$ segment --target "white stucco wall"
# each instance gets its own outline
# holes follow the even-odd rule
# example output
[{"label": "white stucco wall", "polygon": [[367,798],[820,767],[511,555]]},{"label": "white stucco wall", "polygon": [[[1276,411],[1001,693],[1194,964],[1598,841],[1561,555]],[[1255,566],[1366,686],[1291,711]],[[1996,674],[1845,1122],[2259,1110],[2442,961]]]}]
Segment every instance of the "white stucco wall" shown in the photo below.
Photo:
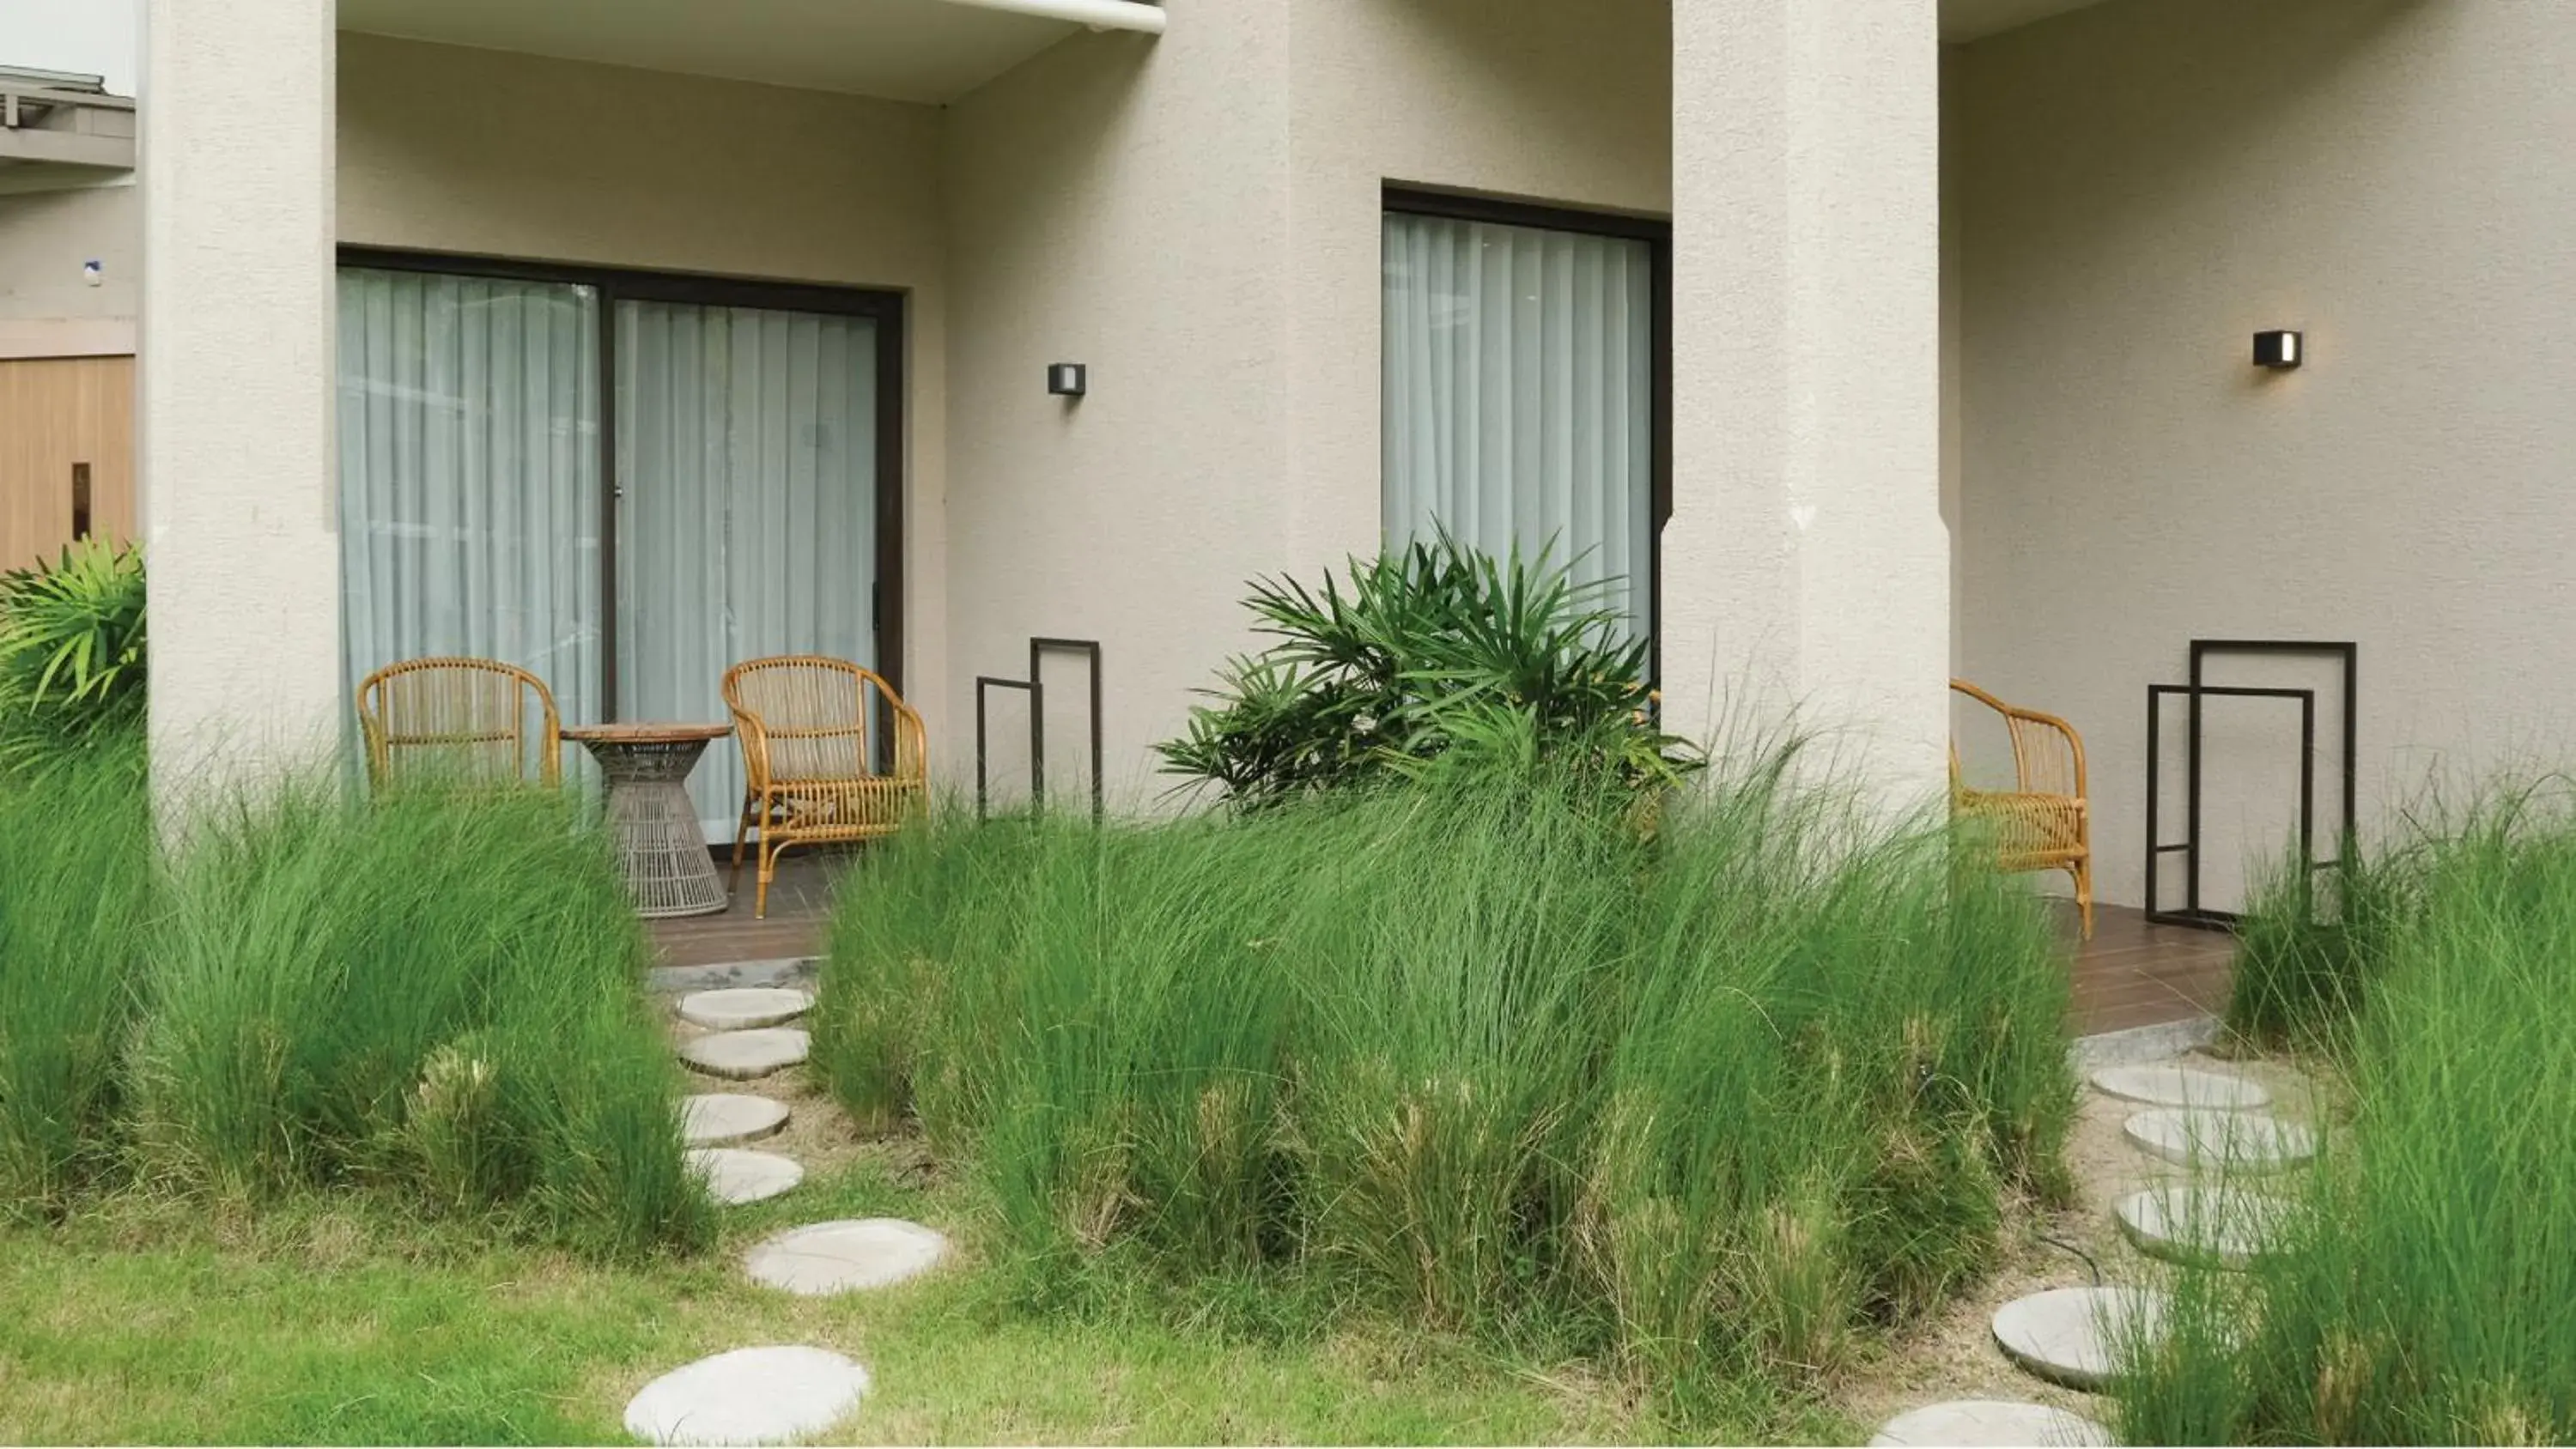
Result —
[{"label": "white stucco wall", "polygon": [[1891,805],[1909,809],[1936,795],[1942,773],[1949,610],[1948,538],[1941,512],[1939,93],[1935,7],[1915,0],[1745,0],[1675,9],[1675,511],[1663,539],[1667,716],[1685,732],[1777,727],[1792,714]]},{"label": "white stucco wall", "polygon": [[[1106,784],[1123,803],[1157,792],[1148,745],[1178,731],[1189,695],[1223,654],[1250,642],[1230,606],[1241,578],[1285,562],[1284,401],[1287,8],[1283,0],[1172,0],[1170,32],[1158,42],[1127,34],[1076,35],[951,107],[946,151],[952,306],[950,605],[955,666],[944,711],[971,735],[973,676],[1022,677],[1031,635],[1096,639],[1104,645]],[[1019,789],[1027,714],[1017,700],[996,696],[994,774],[1004,791]],[[1061,696],[1048,730],[1055,785],[1084,747],[1079,701]],[[1044,368],[1053,361],[1089,365],[1089,396],[1075,403],[1047,395]],[[1070,661],[1051,666],[1069,696],[1083,679]]]},{"label": "white stucco wall", "polygon": [[[140,188],[131,185],[0,195],[0,320],[16,322],[115,318],[130,322],[135,316],[141,269],[142,197]],[[83,281],[83,263],[92,259],[102,263],[101,281],[95,287]]]},{"label": "white stucco wall", "polygon": [[156,788],[166,806],[230,773],[253,777],[308,759],[328,742],[341,712],[332,375],[333,34],[329,6],[304,0],[236,6],[149,0],[140,158],[144,209],[143,327],[138,363],[138,480],[151,588],[150,730]]},{"label": "white stucco wall", "polygon": [[[908,297],[905,690],[926,699],[946,697],[947,283],[940,192],[940,111],[933,107],[352,34],[340,37],[339,240],[344,243],[904,291]],[[954,716],[932,715],[935,752],[955,759]]]},{"label": "white stucco wall", "polygon": [[[951,109],[947,150],[952,283],[951,609],[957,654],[948,708],[971,729],[972,675],[1020,676],[1030,634],[1099,638],[1105,645],[1107,777],[1113,798],[1138,803],[1161,789],[1149,745],[1180,730],[1186,709],[1225,656],[1255,644],[1238,600],[1255,574],[1315,571],[1376,547],[1379,522],[1380,194],[1389,180],[1611,209],[1659,211],[1667,201],[1665,9],[1659,0],[1620,0],[1576,14],[1547,1],[1172,0],[1170,32],[1157,43],[1122,36],[1079,36],[985,87]],[[1050,782],[1061,780],[1082,742],[1078,699],[1050,700]],[[1091,364],[1091,396],[1072,407],[1044,394],[1042,368],[1052,360]],[[1015,741],[996,740],[996,775],[1013,780],[1024,763]],[[996,696],[996,732],[1025,728],[1017,701]],[[1078,665],[1054,676],[1078,689]]]},{"label": "white stucco wall", "polygon": [[1309,566],[1376,551],[1381,539],[1382,196],[1388,182],[1574,208],[1660,216],[1670,213],[1672,180],[1670,0],[1600,0],[1574,7],[1551,0],[1341,0],[1294,6],[1291,138],[1290,484],[1296,503],[1294,550]]},{"label": "white stucco wall", "polygon": [[[2576,46],[2563,6],[2477,0],[2117,0],[1956,51],[1950,160],[1958,170],[1963,435],[1962,670],[2008,697],[2070,716],[2090,744],[2102,897],[2134,904],[2142,881],[2144,686],[2182,678],[2188,639],[2253,636],[2358,640],[2361,648],[2360,770],[2364,820],[2436,765],[2465,769],[2521,754],[2566,760],[2576,649],[2570,570],[2576,316],[2576,90],[2565,84]],[[2299,372],[2268,376],[2249,365],[2252,332],[2304,327],[2312,360]],[[2209,803],[2222,836],[2248,804],[2214,790]],[[2245,750],[2283,737],[2239,729]]]}]

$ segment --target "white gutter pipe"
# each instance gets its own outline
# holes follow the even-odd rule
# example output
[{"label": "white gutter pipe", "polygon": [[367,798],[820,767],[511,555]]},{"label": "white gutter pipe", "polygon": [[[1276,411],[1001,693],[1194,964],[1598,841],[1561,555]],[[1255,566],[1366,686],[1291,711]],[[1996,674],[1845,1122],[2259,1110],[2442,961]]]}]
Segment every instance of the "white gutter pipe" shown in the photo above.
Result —
[{"label": "white gutter pipe", "polygon": [[950,3],[1087,25],[1094,30],[1118,29],[1160,35],[1166,30],[1166,14],[1160,6],[1132,0],[946,0]]}]

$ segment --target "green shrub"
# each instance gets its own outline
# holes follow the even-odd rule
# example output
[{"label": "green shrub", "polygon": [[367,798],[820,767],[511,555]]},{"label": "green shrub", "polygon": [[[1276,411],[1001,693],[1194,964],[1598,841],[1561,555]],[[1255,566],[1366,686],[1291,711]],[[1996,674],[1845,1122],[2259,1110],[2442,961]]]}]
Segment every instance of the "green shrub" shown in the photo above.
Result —
[{"label": "green shrub", "polygon": [[139,733],[145,702],[146,594],[140,549],[87,539],[64,548],[57,562],[0,573],[0,768],[80,749],[113,735]]},{"label": "green shrub", "polygon": [[684,1166],[676,1118],[678,1068],[640,993],[646,948],[604,841],[554,795],[413,792],[367,805],[324,786],[280,786],[259,801],[196,820],[171,873],[133,1065],[139,1164],[146,1173],[255,1199],[310,1186],[355,1185],[398,1191],[440,1211],[523,1210],[554,1235],[607,1253],[699,1244],[711,1231],[711,1206]]},{"label": "green shrub", "polygon": [[2313,1035],[2350,1092],[2350,1118],[2329,1135],[2318,1168],[2298,1197],[2307,1212],[2287,1251],[2244,1276],[2195,1271],[2180,1278],[2181,1327],[2120,1392],[2123,1425],[2131,1443],[2559,1443],[2576,1439],[2576,991],[2576,819],[2562,797],[2503,791],[2446,827],[2428,826],[2378,862],[2374,898],[2384,906],[2351,956],[2367,988],[2352,999],[2349,1025]]},{"label": "green shrub", "polygon": [[1566,770],[1597,770],[1633,786],[1669,784],[1702,765],[1697,752],[1656,726],[1657,707],[1647,679],[1648,642],[1628,637],[1622,614],[1607,606],[1609,584],[1579,584],[1545,557],[1495,559],[1443,538],[1348,564],[1348,590],[1328,572],[1318,590],[1289,579],[1256,581],[1247,605],[1277,645],[1226,665],[1216,707],[1195,708],[1186,735],[1158,746],[1168,772],[1220,787],[1239,809],[1265,808],[1309,791],[1409,776],[1454,747],[1483,744],[1531,752]]},{"label": "green shrub", "polygon": [[89,750],[50,761],[40,772],[0,772],[0,1214],[59,1214],[114,1162],[124,1102],[119,1060],[134,1022],[150,925],[152,848],[139,745],[102,738]]},{"label": "green shrub", "polygon": [[1137,1274],[1170,1288],[1267,1281],[1284,1303],[1368,1305],[1472,1334],[1596,1354],[1679,1396],[1743,1383],[1782,1385],[1843,1360],[1857,1335],[1932,1307],[1990,1262],[2003,1194],[2062,1190],[2059,1154],[2074,1102],[2064,1057],[2066,984],[2036,910],[1929,829],[1872,829],[1768,759],[1668,805],[1651,838],[1630,829],[1628,788],[1584,770],[1442,769],[1423,784],[1326,792],[1259,811],[1094,830],[1071,822],[939,823],[868,857],[843,892],[817,1010],[817,1064],[855,1113],[883,1122],[914,1114],[936,1148],[972,1165],[992,1189],[1007,1237],[1042,1299],[1068,1297],[1102,1272]]}]

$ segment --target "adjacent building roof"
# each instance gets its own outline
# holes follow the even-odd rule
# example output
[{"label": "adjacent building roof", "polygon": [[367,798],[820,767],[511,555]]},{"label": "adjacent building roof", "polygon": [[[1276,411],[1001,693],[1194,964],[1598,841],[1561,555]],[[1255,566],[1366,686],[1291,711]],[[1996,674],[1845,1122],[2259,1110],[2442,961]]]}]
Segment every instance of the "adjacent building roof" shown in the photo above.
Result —
[{"label": "adjacent building roof", "polygon": [[100,76],[0,65],[0,179],[20,181],[19,173],[35,170],[94,175],[131,171],[135,164],[135,100],[109,94]]}]

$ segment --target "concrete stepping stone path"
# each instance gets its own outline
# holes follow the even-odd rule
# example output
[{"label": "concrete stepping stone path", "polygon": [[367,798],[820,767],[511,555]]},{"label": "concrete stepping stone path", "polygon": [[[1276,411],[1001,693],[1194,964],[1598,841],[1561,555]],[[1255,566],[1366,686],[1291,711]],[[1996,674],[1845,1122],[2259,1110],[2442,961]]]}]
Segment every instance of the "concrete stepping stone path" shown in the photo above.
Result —
[{"label": "concrete stepping stone path", "polygon": [[692,1068],[710,1075],[740,1080],[755,1079],[807,1060],[810,1044],[808,1032],[793,1028],[766,1028],[712,1033],[681,1045],[680,1056]]},{"label": "concrete stepping stone path", "polygon": [[2257,1110],[2270,1105],[2271,1095],[2263,1086],[2243,1078],[2168,1063],[2105,1067],[2093,1073],[2090,1080],[2095,1089],[2106,1095],[2158,1107]]},{"label": "concrete stepping stone path", "polygon": [[2163,1296],[2150,1290],[2122,1287],[2052,1289],[2007,1303],[1993,1316],[1992,1331],[1997,1344],[2012,1361],[2037,1377],[2078,1389],[2096,1390],[2118,1371],[2125,1351],[2160,1334],[2168,1305]]},{"label": "concrete stepping stone path", "polygon": [[680,1105],[684,1143],[690,1147],[726,1147],[762,1139],[782,1130],[790,1115],[788,1104],[770,1098],[740,1093],[714,1093],[686,1096]]},{"label": "concrete stepping stone path", "polygon": [[2149,1155],[2189,1166],[2247,1172],[2279,1171],[2306,1161],[2315,1151],[2314,1135],[2306,1128],[2259,1114],[2194,1108],[2152,1110],[2131,1116],[2124,1124],[2124,1136]]},{"label": "concrete stepping stone path", "polygon": [[1868,1442],[1872,1446],[1913,1446],[1917,1449],[1970,1449],[1974,1446],[2112,1446],[2118,1442],[2104,1425],[2067,1411],[2035,1403],[1989,1400],[1959,1400],[1930,1405],[1903,1413],[1887,1421]]},{"label": "concrete stepping stone path", "polygon": [[780,1025],[806,1013],[814,1005],[814,997],[806,991],[780,987],[738,987],[691,992],[678,1000],[678,1015],[687,1022],[714,1031],[746,1030]]},{"label": "concrete stepping stone path", "polygon": [[629,1434],[655,1445],[781,1445],[821,1434],[855,1411],[871,1384],[866,1369],[844,1356],[818,1347],[766,1346],[735,1350],[697,1361],[652,1381],[629,1402],[623,1420]]},{"label": "concrete stepping stone path", "polygon": [[746,1256],[745,1271],[756,1281],[803,1296],[822,1296],[889,1286],[928,1272],[944,1258],[950,1245],[943,1235],[917,1224],[891,1219],[831,1221],[791,1230],[759,1244]]},{"label": "concrete stepping stone path", "polygon": [[2279,1197],[2216,1185],[2170,1185],[2134,1193],[2113,1205],[2120,1230],[2143,1252],[2175,1262],[2240,1269],[2276,1244],[2285,1230],[2292,1204]]},{"label": "concrete stepping stone path", "polygon": [[794,1160],[777,1154],[732,1148],[690,1149],[686,1154],[688,1164],[707,1184],[711,1195],[725,1205],[744,1205],[784,1194],[801,1183],[805,1170]]}]

